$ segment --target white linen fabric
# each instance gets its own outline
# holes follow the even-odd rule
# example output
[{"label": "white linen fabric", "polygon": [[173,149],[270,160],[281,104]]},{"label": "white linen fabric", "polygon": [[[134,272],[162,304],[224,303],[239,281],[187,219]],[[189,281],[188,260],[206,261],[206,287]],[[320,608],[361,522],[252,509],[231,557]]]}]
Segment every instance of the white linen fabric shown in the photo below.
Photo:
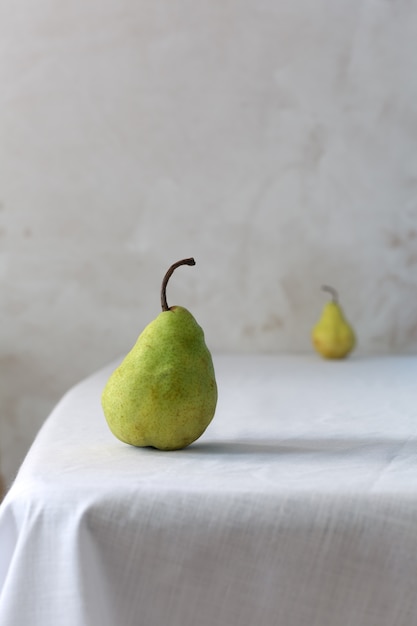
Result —
[{"label": "white linen fabric", "polygon": [[118,441],[108,429],[100,405],[100,393],[116,362],[76,386],[63,397],[40,431],[0,509],[0,626],[329,626],[410,626],[417,622],[417,357],[357,358],[331,363],[312,356],[214,356],[219,388],[219,402],[215,418],[203,436],[186,450],[171,452],[135,448]]}]

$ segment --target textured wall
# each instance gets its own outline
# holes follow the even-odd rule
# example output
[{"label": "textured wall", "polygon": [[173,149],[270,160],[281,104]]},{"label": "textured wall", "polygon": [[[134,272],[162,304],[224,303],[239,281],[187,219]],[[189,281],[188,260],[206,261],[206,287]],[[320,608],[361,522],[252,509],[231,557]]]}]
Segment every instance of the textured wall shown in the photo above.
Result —
[{"label": "textured wall", "polygon": [[169,264],[181,257],[195,255],[197,267],[179,269],[168,290],[169,301],[190,307],[206,332],[207,342],[214,351],[311,351],[309,332],[326,298],[318,289],[324,281],[336,287],[361,340],[357,354],[417,351],[417,1],[301,0],[160,0],[75,0],[63,4],[52,0],[4,0],[0,5],[0,264],[1,293],[0,392],[0,467],[10,482],[37,429],[63,392],[73,383],[128,350],[143,326],[159,312],[159,283]]}]

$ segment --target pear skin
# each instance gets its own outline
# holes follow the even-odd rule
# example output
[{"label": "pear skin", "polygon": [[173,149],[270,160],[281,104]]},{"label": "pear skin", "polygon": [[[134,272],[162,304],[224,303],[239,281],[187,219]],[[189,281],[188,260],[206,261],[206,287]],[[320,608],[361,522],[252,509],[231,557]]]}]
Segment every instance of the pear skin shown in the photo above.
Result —
[{"label": "pear skin", "polygon": [[332,300],[326,303],[319,320],[312,330],[312,338],[313,346],[320,355],[328,359],[342,359],[348,356],[354,348],[356,344],[356,339],[354,331],[352,327],[347,320],[339,303],[337,291],[332,288],[326,286],[322,289],[332,294]]},{"label": "pear skin", "polygon": [[102,405],[105,417],[112,433],[123,442],[140,447],[150,446],[163,450],[183,449],[201,436],[214,417],[217,401],[217,387],[211,354],[206,345],[203,331],[191,313],[183,307],[177,306],[168,307],[166,300],[166,285],[174,269],[182,264],[195,265],[194,259],[186,259],[171,266],[164,278],[161,291],[162,312],[141,333],[134,346],[108,380],[102,394]]}]

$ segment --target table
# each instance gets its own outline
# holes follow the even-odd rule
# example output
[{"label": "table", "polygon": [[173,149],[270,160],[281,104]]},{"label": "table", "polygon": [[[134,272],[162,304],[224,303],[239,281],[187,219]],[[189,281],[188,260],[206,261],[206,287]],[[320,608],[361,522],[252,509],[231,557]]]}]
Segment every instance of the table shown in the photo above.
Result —
[{"label": "table", "polygon": [[0,622],[1,626],[338,626],[409,626],[417,622],[417,357],[352,358],[335,363],[312,356],[214,355],[220,400],[215,418],[203,436],[189,448],[173,452],[134,448],[118,441],[108,430],[100,406],[100,392],[116,363],[111,364],[69,390],[43,425],[0,509]]}]

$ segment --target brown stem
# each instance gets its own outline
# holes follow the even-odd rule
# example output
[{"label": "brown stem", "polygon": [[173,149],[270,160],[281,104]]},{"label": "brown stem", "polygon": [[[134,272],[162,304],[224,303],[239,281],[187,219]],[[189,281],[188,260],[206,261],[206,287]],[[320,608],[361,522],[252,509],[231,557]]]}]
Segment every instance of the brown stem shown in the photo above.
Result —
[{"label": "brown stem", "polygon": [[161,306],[163,311],[168,311],[169,309],[167,302],[166,295],[166,290],[167,284],[169,280],[175,269],[182,265],[194,266],[195,262],[194,258],[186,258],[175,263],[169,268],[164,277],[161,288]]},{"label": "brown stem", "polygon": [[333,302],[338,303],[338,292],[332,287],[327,285],[323,285],[322,288],[322,290],[327,292],[331,294]]}]

